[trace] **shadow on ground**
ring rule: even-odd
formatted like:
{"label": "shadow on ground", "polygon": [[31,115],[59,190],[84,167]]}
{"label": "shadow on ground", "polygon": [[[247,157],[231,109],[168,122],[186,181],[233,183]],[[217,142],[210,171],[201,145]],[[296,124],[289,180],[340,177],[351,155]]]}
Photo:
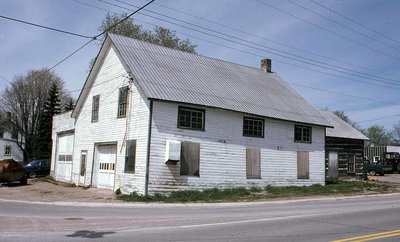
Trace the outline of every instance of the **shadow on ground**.
{"label": "shadow on ground", "polygon": [[1,186],[8,187],[18,187],[28,186],[32,185],[30,184],[29,183],[25,185],[19,183],[19,182],[16,182],[12,183],[6,183],[0,184],[0,188]]}
{"label": "shadow on ground", "polygon": [[108,234],[112,234],[116,233],[112,231],[106,232],[100,232],[85,230],[81,230],[83,231],[76,231],[75,233],[68,235],[65,236],[70,237],[75,237],[88,238],[92,239],[99,238],[103,238],[105,234],[106,235]]}

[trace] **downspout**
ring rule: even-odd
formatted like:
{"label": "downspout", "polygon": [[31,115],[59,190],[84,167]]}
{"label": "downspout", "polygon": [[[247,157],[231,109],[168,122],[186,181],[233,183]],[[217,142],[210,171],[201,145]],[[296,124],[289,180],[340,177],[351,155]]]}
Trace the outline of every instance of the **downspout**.
{"label": "downspout", "polygon": [[149,195],[148,194],[149,173],[150,157],[151,138],[152,123],[153,105],[153,100],[150,100],[149,116],[148,133],[147,151],[146,166],[145,185],[145,196]]}

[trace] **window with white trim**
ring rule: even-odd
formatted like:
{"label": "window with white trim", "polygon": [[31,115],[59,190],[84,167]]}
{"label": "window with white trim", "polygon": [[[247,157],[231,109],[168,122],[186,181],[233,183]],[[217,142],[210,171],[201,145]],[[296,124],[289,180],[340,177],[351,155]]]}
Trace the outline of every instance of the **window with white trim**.
{"label": "window with white trim", "polygon": [[312,138],[311,140],[312,134],[312,128],[308,126],[296,125],[295,124],[294,140],[295,142],[310,143],[312,142]]}
{"label": "window with white trim", "polygon": [[4,156],[11,156],[11,146],[7,145],[6,144],[4,151]]}

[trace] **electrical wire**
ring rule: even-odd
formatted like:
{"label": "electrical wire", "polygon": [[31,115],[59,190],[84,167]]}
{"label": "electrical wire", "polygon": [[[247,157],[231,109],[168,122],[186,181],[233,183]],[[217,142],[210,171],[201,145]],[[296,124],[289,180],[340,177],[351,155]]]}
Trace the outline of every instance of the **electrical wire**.
{"label": "electrical wire", "polygon": [[[387,101],[357,96],[349,94],[342,93],[331,91],[332,90],[321,89],[309,86],[299,84],[292,82],[287,82],[289,83],[307,88],[309,88],[326,92],[330,92],[335,94],[342,95],[365,100],[383,103],[390,104],[397,104],[389,101]],[[324,72],[317,70],[296,65],[288,62],[282,61],[277,61],[288,65],[289,65],[298,67],[304,69],[321,73],[341,78],[347,80],[364,83],[376,86],[377,85],[373,83],[360,80],[346,78],[330,73]],[[191,38],[197,39],[210,43],[234,50],[254,56],[260,57],[263,58],[263,56],[250,52],[239,49],[229,46],[228,46],[208,40],[190,35],[178,32],[176,32],[182,34]],[[105,9],[92,5],[84,3],[82,3],[90,7],[92,7],[106,12],[110,12],[117,13],[112,11]],[[140,20],[136,18],[135,17],[135,21],[143,22],[143,23],[155,26],[157,25],[151,23]],[[391,89],[393,89],[392,87],[379,85],[379,86],[384,87]],[[74,0],[76,2],[81,3],[81,2]]]}
{"label": "electrical wire", "polygon": [[400,58],[387,53],[375,48],[369,46],[361,42],[352,39],[348,37],[347,36],[333,31],[320,25],[314,23],[304,18],[298,16],[286,11],[272,5],[260,0],[254,0],[257,2],[261,4],[271,8],[295,18],[303,21],[307,23],[323,30],[337,36],[361,46],[374,51],[391,58],[398,60],[400,60]]}
{"label": "electrical wire", "polygon": [[340,16],[368,30],[384,37],[394,42],[399,43],[400,43],[400,41],[394,39],[387,35],[377,31],[357,21],[346,16],[342,14],[337,11],[333,10],[330,8],[324,5],[319,2],[313,0],[309,0],[312,2],[327,10]]}
{"label": "electrical wire", "polygon": [[[286,44],[264,37],[232,27],[212,20],[208,19],[180,10],[155,2],[154,5],[160,6],[160,7],[180,13],[190,17],[199,19],[206,22],[237,32],[243,34],[258,38],[259,39],[268,41],[273,43],[279,45],[298,51],[315,56],[321,58],[344,64],[348,66],[351,66],[366,70],[385,75],[395,77],[391,74],[383,72],[382,71],[359,65],[341,60],[336,59],[307,50],[303,49],[290,45]],[[91,6],[103,10],[105,10],[97,7],[93,5]],[[115,0],[115,1],[123,3],[123,1]],[[86,4],[85,2],[81,4]],[[78,0],[73,0],[76,1]]]}
{"label": "electrical wire", "polygon": [[94,36],[90,38],[90,40],[68,55],[62,59],[54,65],[40,75],[34,79],[34,81],[40,78],[41,78],[55,68],[80,51],[81,50],[99,37],[108,31],[112,28],[124,21],[128,18],[139,12],[141,10],[156,0],[151,0],[151,1],[134,11],[129,15],[125,18],[111,26],[104,31],[99,34]]}
{"label": "electrical wire", "polygon": [[347,26],[335,20],[329,18],[321,14],[306,7],[291,0],[285,0],[288,2],[303,9],[312,13],[325,19],[338,25],[351,31],[367,38],[381,44],[394,49],[398,50],[400,49],[396,47],[388,44],[375,38],[361,32],[357,30]]}
{"label": "electrical wire", "polygon": [[17,22],[33,26],[41,28],[58,32],[62,33],[79,37],[83,38],[87,38],[92,39],[93,37],[80,34],[72,32],[59,29],[42,25],[26,21],[14,18],[9,17],[2,15],[0,15],[0,19],[1,18]]}
{"label": "electrical wire", "polygon": [[[379,81],[395,85],[399,85],[398,80],[387,78],[377,76],[356,71],[346,68],[338,66],[325,63],[301,56],[290,53],[249,41],[227,34],[207,28],[200,26],[172,17],[149,10],[145,10],[145,11],[154,13],[158,15],[182,22],[186,24],[222,35],[244,42],[251,44],[252,45],[244,44],[240,42],[216,35],[212,34],[176,23],[167,20],[143,13],[138,14],[149,17],[181,27],[194,31],[217,38],[237,44],[241,45],[258,50],[271,54],[293,60],[306,64],[313,65],[330,70],[367,79]],[[131,10],[131,9],[103,0],[98,0],[98,1],[126,10]],[[255,45],[275,51],[279,52],[281,53],[276,53],[271,51],[252,46]],[[126,4],[134,7],[138,7],[131,4],[126,3]],[[296,57],[287,56],[286,54],[291,55]],[[306,60],[297,59],[299,58],[305,59]],[[341,69],[337,71],[335,68]]]}

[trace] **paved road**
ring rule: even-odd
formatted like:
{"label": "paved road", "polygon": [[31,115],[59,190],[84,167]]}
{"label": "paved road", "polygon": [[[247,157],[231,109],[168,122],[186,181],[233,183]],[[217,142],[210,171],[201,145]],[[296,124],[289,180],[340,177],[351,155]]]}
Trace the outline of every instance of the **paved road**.
{"label": "paved road", "polygon": [[112,205],[66,205],[19,203],[0,200],[0,241],[180,241],[332,241],[352,237],[369,235],[365,237],[359,237],[360,241],[373,238],[382,238],[378,241],[400,241],[400,194],[391,196],[314,201],[252,203],[246,204],[166,205],[137,205],[126,204]]}

